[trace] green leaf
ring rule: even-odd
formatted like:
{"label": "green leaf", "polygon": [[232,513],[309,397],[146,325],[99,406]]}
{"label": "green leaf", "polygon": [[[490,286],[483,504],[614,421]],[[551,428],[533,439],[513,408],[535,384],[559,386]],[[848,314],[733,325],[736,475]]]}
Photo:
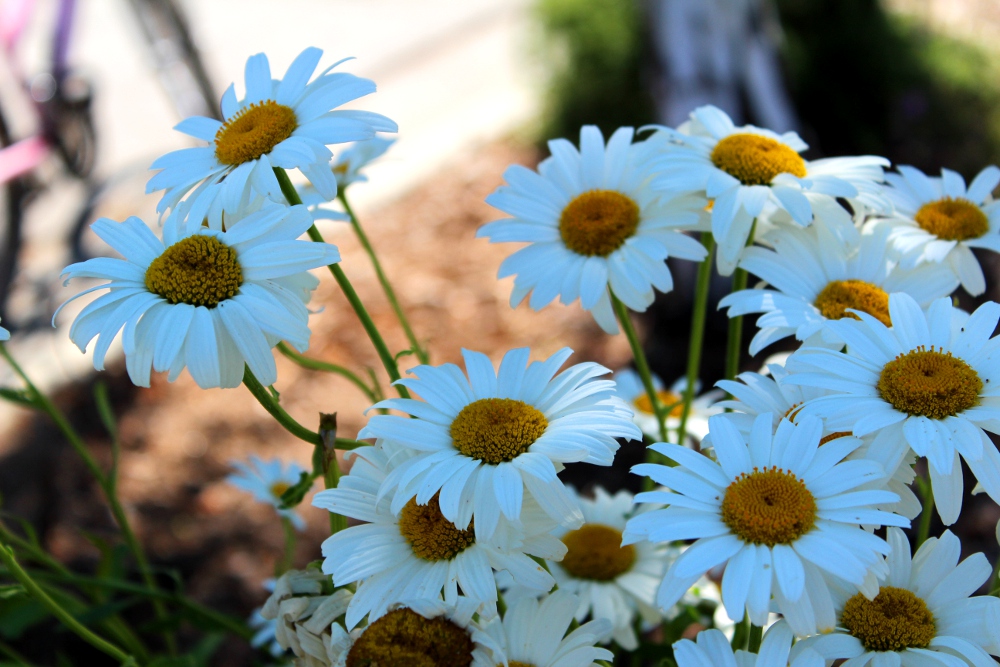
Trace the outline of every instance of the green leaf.
{"label": "green leaf", "polygon": [[28,629],[47,619],[49,615],[44,606],[33,598],[24,596],[2,601],[0,605],[0,636],[9,639],[17,639]]}
{"label": "green leaf", "polygon": [[88,609],[83,613],[78,615],[77,618],[82,624],[88,626],[97,623],[117,614],[121,611],[142,601],[141,598],[127,598],[120,600],[106,603]]}
{"label": "green leaf", "polygon": [[317,476],[313,473],[305,472],[301,472],[299,481],[284,492],[281,497],[281,509],[291,509],[301,504],[306,494],[311,488]]}
{"label": "green leaf", "polygon": [[35,407],[35,402],[28,391],[23,389],[15,389],[7,387],[0,387],[0,398],[16,404],[23,405],[29,407]]}
{"label": "green leaf", "polygon": [[0,600],[8,600],[26,594],[26,591],[22,585],[18,584],[14,584],[10,585],[0,585]]}
{"label": "green leaf", "polygon": [[267,387],[267,388],[273,398],[276,402],[280,402],[280,393],[271,385]]}

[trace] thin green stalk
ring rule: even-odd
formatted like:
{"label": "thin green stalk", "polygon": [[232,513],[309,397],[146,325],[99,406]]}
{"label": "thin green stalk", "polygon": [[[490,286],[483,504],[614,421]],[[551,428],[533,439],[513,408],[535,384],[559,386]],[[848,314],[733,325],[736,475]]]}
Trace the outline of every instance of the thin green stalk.
{"label": "thin green stalk", "polygon": [[418,341],[398,300],[396,295],[366,234],[363,230],[357,216],[348,202],[345,189],[341,189],[338,193],[338,197],[350,219],[351,223],[362,246],[370,258],[378,279],[388,300],[400,323],[421,365],[429,363],[429,356]]}
{"label": "thin green stalk", "polygon": [[121,649],[88,629],[50,597],[20,566],[17,562],[12,549],[0,543],[0,558],[12,576],[24,587],[26,591],[40,602],[65,626],[91,645],[123,664],[136,664],[134,658],[126,653]]}
{"label": "thin green stalk", "polygon": [[918,476],[917,481],[922,500],[922,507],[916,542],[916,547],[918,548],[929,538],[932,515],[934,507],[932,486],[930,482],[922,476]]}
{"label": "thin green stalk", "polygon": [[688,350],[688,360],[682,413],[677,432],[677,443],[684,446],[687,425],[699,375],[707,313],[707,305],[713,268],[714,237],[711,232],[702,232],[701,241],[708,251],[698,270]]}
{"label": "thin green stalk", "polygon": [[748,644],[747,648],[750,653],[759,653],[762,640],[763,627],[751,623],[748,639]]}
{"label": "thin green stalk", "polygon": [[[324,443],[322,451],[322,469],[325,488],[330,489],[338,487],[341,475],[337,454],[337,414],[322,414],[320,432]],[[344,515],[334,512],[330,512],[329,521],[331,536],[347,528],[347,520]]]}
{"label": "thin green stalk", "polygon": [[1000,597],[1000,553],[998,555],[992,575],[988,581],[987,590],[989,594]]}
{"label": "thin green stalk", "polygon": [[751,625],[749,615],[745,612],[743,619],[735,625],[733,637],[731,641],[731,646],[734,650],[743,649],[745,650],[748,644]]}
{"label": "thin green stalk", "polygon": [[295,528],[290,518],[286,516],[281,516],[281,522],[284,534],[284,541],[283,554],[281,559],[277,564],[275,570],[275,578],[279,577],[286,572],[292,567],[297,543],[297,537]]}
{"label": "thin green stalk", "polygon": [[22,667],[33,667],[33,664],[24,656],[15,650],[15,649],[4,642],[0,641],[0,652],[8,657]]}
{"label": "thin green stalk", "polygon": [[277,348],[279,352],[298,365],[306,369],[332,373],[343,377],[353,384],[373,403],[379,400],[376,394],[361,377],[345,367],[304,356],[283,342],[279,342]]}
{"label": "thin green stalk", "polygon": [[643,348],[630,318],[628,308],[612,293],[611,298],[614,311],[629,342],[637,370],[640,376],[658,422],[659,432],[661,441],[666,442],[668,438],[666,430],[666,414],[653,383],[652,375]]}
{"label": "thin green stalk", "polygon": [[[128,549],[137,563],[141,575],[148,587],[155,590],[158,586],[141,544],[133,531],[123,507],[118,498],[115,483],[109,480],[104,474],[82,440],[62,413],[34,384],[9,353],[4,345],[0,342],[0,353],[15,372],[23,381],[32,397],[34,404],[47,414],[83,461],[100,486]],[[162,635],[170,656],[176,654],[176,642],[174,636],[167,630],[163,630]],[[153,600],[154,610],[159,621],[166,622],[168,618],[167,611],[161,602]]]}
{"label": "thin green stalk", "polygon": [[[351,305],[375,348],[378,355],[390,378],[391,382],[395,383],[401,376],[395,359],[346,275],[338,264],[332,264],[327,266]],[[301,200],[285,171],[280,168],[273,168],[286,200],[292,205],[298,205],[303,204]],[[308,231],[309,238],[315,242],[324,242],[322,235],[314,224]],[[398,393],[405,398],[409,398],[410,394],[406,388],[400,385],[395,385]]]}

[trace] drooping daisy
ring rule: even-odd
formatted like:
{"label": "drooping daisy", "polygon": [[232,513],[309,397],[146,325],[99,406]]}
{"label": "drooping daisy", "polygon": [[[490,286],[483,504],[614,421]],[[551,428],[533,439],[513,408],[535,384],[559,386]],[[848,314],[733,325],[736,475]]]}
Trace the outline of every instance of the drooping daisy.
{"label": "drooping daisy", "polygon": [[937,298],[947,296],[957,288],[959,282],[948,268],[935,264],[925,264],[908,270],[900,267],[890,258],[887,240],[890,229],[887,225],[867,225],[860,237],[845,244],[838,242],[829,228],[818,223],[804,229],[782,226],[769,232],[762,240],[774,248],[752,247],[745,250],[739,265],[768,283],[773,289],[748,289],[729,294],[720,301],[719,308],[729,307],[729,318],[754,313],[766,313],[757,320],[758,331],[748,349],[753,356],[763,348],[790,335],[807,345],[841,348],[843,344],[826,325],[826,321],[855,316],[848,310],[861,310],[890,326],[888,307],[889,293],[904,292],[913,296],[924,308]]}
{"label": "drooping daisy", "polygon": [[849,238],[854,232],[849,217],[835,200],[843,197],[856,206],[881,210],[887,207],[879,187],[888,159],[872,156],[835,158],[807,161],[798,154],[809,148],[794,131],[780,134],[750,125],[737,127],[724,112],[714,106],[703,106],[692,112],[690,121],[676,130],[662,128],[647,141],[659,147],[659,158],[652,163],[658,175],[657,184],[670,192],[702,194],[712,200],[711,220],[712,232],[718,246],[718,267],[725,276],[736,267],[756,216],[776,210],[784,211],[800,226],[808,226],[816,213],[825,213],[830,221],[838,221],[837,230],[842,238]]}
{"label": "drooping daisy", "polygon": [[230,484],[253,495],[256,500],[273,506],[280,516],[288,518],[299,531],[305,529],[305,522],[294,510],[282,508],[281,496],[290,488],[299,482],[301,473],[306,471],[295,462],[289,462],[287,469],[279,458],[275,458],[266,461],[254,455],[250,455],[249,462],[231,461],[230,465],[237,469],[238,473],[229,475],[225,480]]}
{"label": "drooping daisy", "polygon": [[969,597],[991,576],[991,565],[982,553],[974,554],[960,563],[961,543],[950,531],[924,542],[911,560],[909,540],[901,530],[890,528],[886,537],[893,550],[888,557],[889,575],[872,600],[860,594],[837,598],[837,627],[835,632],[802,640],[792,651],[793,656],[801,650],[815,651],[828,661],[847,658],[844,667],[862,667],[867,664],[909,667],[951,667],[966,665],[981,667],[996,664],[990,655],[1000,656],[1000,599],[992,596]]}
{"label": "drooping daisy", "polygon": [[899,166],[899,174],[889,173],[885,177],[891,187],[886,189],[886,194],[894,205],[895,213],[890,220],[894,228],[890,240],[908,265],[924,262],[942,264],[954,272],[965,290],[974,296],[982,295],[986,286],[982,270],[971,249],[982,248],[1000,252],[1000,205],[994,202],[992,192],[1000,181],[1000,169],[992,165],[982,170],[968,187],[960,174],[943,168],[940,177],[929,177],[915,167]]}
{"label": "drooping daisy", "polygon": [[119,224],[103,217],[91,226],[95,233],[125,258],[96,258],[68,266],[63,273],[66,283],[75,278],[96,278],[108,281],[72,297],[69,301],[96,290],[110,289],[83,309],[70,328],[70,339],[83,351],[95,336],[94,368],[103,370],[105,356],[113,339],[124,326],[123,343],[129,376],[135,385],[149,387],[151,370],[168,371],[171,382],[186,368],[200,388],[239,386],[246,364],[263,385],[275,383],[278,372],[270,349],[283,339],[302,352],[308,348],[310,331],[305,303],[320,281],[306,271],[340,261],[336,246],[297,240],[313,223],[305,206],[288,207],[272,203],[245,217],[236,216],[223,233],[200,226],[194,231],[166,224],[162,242],[140,219],[133,217]]}
{"label": "drooping daisy", "polygon": [[412,498],[395,514],[389,509],[395,498],[393,491],[379,495],[388,471],[412,453],[383,441],[379,446],[359,448],[350,474],[342,478],[337,488],[324,490],[314,496],[312,505],[368,523],[345,529],[328,538],[322,546],[324,572],[331,574],[337,587],[359,582],[346,616],[346,628],[351,629],[368,613],[378,618],[392,603],[419,598],[441,599],[452,604],[457,600],[459,587],[465,596],[494,605],[498,599],[493,570],[505,570],[525,586],[541,591],[549,591],[555,580],[529,556],[559,560],[565,551],[562,542],[548,534],[553,525],[533,503],[527,503],[517,526],[504,521],[495,541],[481,540],[472,527],[460,528],[443,516],[437,493],[423,504]]}
{"label": "drooping daisy", "polygon": [[515,276],[511,304],[514,308],[531,292],[530,307],[538,311],[558,296],[565,305],[578,299],[607,333],[618,333],[609,292],[634,311],[645,311],[654,300],[654,288],[669,293],[674,285],[665,260],[669,256],[701,262],[708,252],[700,243],[680,232],[698,227],[705,201],[694,197],[662,199],[659,192],[648,186],[653,173],[646,167],[644,143],[632,143],[633,128],[619,128],[606,143],[599,129],[593,126],[582,127],[579,151],[565,138],[548,142],[552,156],[540,162],[537,173],[515,164],[503,174],[507,183],[485,199],[490,205],[515,217],[491,222],[479,229],[477,236],[490,238],[490,242],[525,242],[530,243],[503,261],[497,277]]}
{"label": "drooping daisy", "polygon": [[[909,446],[918,456],[927,457],[937,510],[945,525],[953,524],[960,512],[963,496],[961,455],[992,499],[1000,501],[1000,453],[983,430],[1000,433],[1000,360],[996,355],[998,339],[990,339],[1000,317],[1000,305],[989,301],[978,308],[971,316],[953,307],[947,298],[933,302],[926,314],[912,297],[899,293],[889,296],[889,314],[894,327],[890,329],[873,317],[859,312],[860,321],[846,318],[828,323],[847,344],[846,354],[818,348],[803,348],[790,357],[786,367],[791,373],[783,382],[827,389],[830,394],[806,401],[801,413],[823,416],[828,430],[853,432],[855,436],[876,435],[871,452],[883,459],[901,459]],[[881,447],[895,452],[877,452]]]}
{"label": "drooping daisy", "polygon": [[493,667],[504,662],[503,648],[473,618],[481,603],[460,597],[453,605],[430,599],[416,599],[395,607],[366,626],[348,633],[336,622],[331,628],[332,638],[328,653],[331,667],[395,666],[402,667]]}
{"label": "drooping daisy", "polygon": [[497,373],[486,354],[463,350],[468,380],[456,365],[419,366],[412,371],[418,378],[398,381],[426,400],[390,399],[377,404],[372,408],[389,408],[410,414],[418,419],[389,415],[372,416],[358,437],[379,438],[416,451],[416,455],[401,464],[390,473],[380,493],[395,492],[392,512],[397,512],[414,497],[422,505],[440,493],[440,510],[446,518],[464,530],[475,517],[475,534],[481,539],[492,537],[501,515],[512,522],[519,518],[525,491],[555,520],[570,527],[583,519],[578,507],[556,474],[566,462],[585,462],[609,467],[619,446],[616,438],[641,439],[640,430],[631,422],[632,412],[615,393],[615,383],[597,378],[610,371],[595,363],[580,363],[555,375],[573,351],[566,347],[545,360],[528,363],[530,351],[525,347],[506,352]]}
{"label": "drooping daisy", "polygon": [[352,596],[351,590],[343,589],[334,591],[328,576],[311,567],[305,570],[290,570],[280,577],[275,584],[274,591],[261,609],[261,617],[265,620],[274,622],[274,638],[280,648],[291,651],[296,657],[296,665],[325,666],[330,665],[329,650],[335,620],[343,616]]}
{"label": "drooping daisy", "polygon": [[[575,596],[565,590],[558,590],[540,601],[530,597],[522,598],[510,606],[502,620],[498,618],[486,626],[486,631],[501,648],[507,660],[508,667],[591,667],[595,660],[612,660],[614,656],[609,650],[594,646],[611,634],[611,623],[606,619],[592,620],[566,634],[580,602]],[[495,656],[496,664],[503,664],[500,656]]]}
{"label": "drooping daisy", "polygon": [[659,589],[657,601],[662,610],[670,607],[708,570],[727,562],[722,581],[722,598],[730,619],[740,620],[746,611],[754,624],[766,624],[771,597],[797,634],[808,634],[833,623],[826,576],[835,577],[859,588],[871,585],[870,577],[889,548],[884,541],[859,527],[863,524],[909,526],[908,519],[872,508],[875,503],[897,501],[897,495],[881,490],[857,491],[862,484],[885,476],[877,462],[863,460],[843,461],[861,442],[854,438],[842,438],[818,447],[823,425],[816,417],[802,417],[797,425],[784,419],[772,436],[772,415],[765,413],[756,418],[749,438],[744,437],[724,414],[710,417],[710,436],[718,461],[674,444],[655,444],[651,448],[679,464],[675,467],[653,464],[636,465],[632,471],[647,476],[671,490],[640,493],[635,501],[661,503],[668,506],[632,517],[625,528],[623,544],[694,539],[698,540],[671,564]]}
{"label": "drooping daisy", "polygon": [[272,79],[267,55],[261,53],[248,58],[245,70],[245,97],[238,102],[233,84],[224,93],[221,104],[223,122],[203,117],[191,117],[178,124],[174,129],[207,142],[208,146],[177,150],[158,158],[150,168],[162,170],[147,183],[147,192],[166,190],[157,207],[159,214],[172,209],[188,194],[186,216],[200,222],[207,217],[212,229],[220,229],[222,213],[232,214],[245,196],[249,185],[261,195],[284,202],[273,168],[299,169],[326,199],[334,199],[337,191],[337,181],[328,164],[333,155],[326,145],[369,139],[379,132],[396,132],[396,123],[373,112],[335,108],[375,91],[375,82],[342,72],[331,73],[329,68],[309,82],[322,55],[321,49],[310,47],[297,56],[280,81]]}
{"label": "drooping daisy", "polygon": [[734,650],[724,633],[717,629],[704,630],[698,633],[695,642],[685,638],[673,644],[674,659],[678,667],[824,667],[824,663],[819,654],[808,650],[799,650],[793,661],[788,658],[792,647],[793,633],[786,622],[780,621],[770,627],[764,635],[757,654],[742,649]]}
{"label": "drooping daisy", "polygon": [[[659,425],[639,374],[628,367],[615,372],[613,379],[616,384],[616,392],[634,411],[633,421],[647,436],[654,440],[659,439]],[[690,408],[686,429],[688,435],[699,441],[708,433],[708,417],[721,411],[713,406],[722,396],[721,392],[713,390],[695,397]],[[679,427],[683,409],[684,391],[686,387],[686,378],[680,378],[668,389],[664,388],[662,380],[655,373],[652,378],[659,400],[665,408],[670,408],[666,421],[667,428],[675,430]],[[700,383],[696,383],[695,388],[696,395],[700,388]]]}

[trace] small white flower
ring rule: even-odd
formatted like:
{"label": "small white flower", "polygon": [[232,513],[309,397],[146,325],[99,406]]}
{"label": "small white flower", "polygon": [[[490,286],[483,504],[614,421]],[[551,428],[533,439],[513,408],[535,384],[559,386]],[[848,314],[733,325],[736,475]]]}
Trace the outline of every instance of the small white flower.
{"label": "small white flower", "polygon": [[248,58],[245,71],[245,98],[238,102],[233,84],[225,92],[220,103],[224,122],[204,117],[190,117],[174,128],[206,142],[208,146],[176,150],[157,159],[150,168],[162,170],[147,183],[147,192],[166,190],[156,209],[162,214],[168,209],[174,209],[190,191],[182,216],[200,222],[207,218],[212,229],[221,229],[222,213],[231,214],[243,203],[251,186],[258,194],[284,202],[273,168],[299,169],[328,201],[336,197],[337,181],[329,166],[332,154],[327,145],[369,139],[379,132],[396,132],[396,124],[383,116],[368,111],[335,109],[344,104],[376,91],[374,82],[345,73],[331,73],[329,68],[309,82],[322,55],[321,49],[311,47],[304,50],[289,67],[282,80],[272,79],[268,59],[263,53]]}
{"label": "small white flower", "polygon": [[771,626],[764,635],[757,654],[740,649],[734,651],[729,641],[723,632],[717,629],[704,630],[698,633],[695,641],[684,639],[673,644],[674,659],[678,667],[823,667],[823,662],[819,655],[812,651],[800,650],[793,661],[788,659],[792,646],[793,634],[787,623],[782,621]]}
{"label": "small white flower", "polygon": [[792,650],[793,658],[799,651],[810,650],[820,654],[827,662],[845,658],[844,667],[863,667],[868,664],[910,667],[952,667],[964,665],[979,667],[995,664],[990,655],[1000,656],[1000,600],[992,596],[969,597],[990,577],[991,567],[984,555],[978,552],[959,563],[962,543],[948,530],[939,538],[927,539],[911,560],[909,541],[901,530],[890,528],[886,536],[893,550],[888,558],[889,574],[875,596],[855,595],[848,597],[839,594],[836,604],[838,622],[835,632],[802,640]]}
{"label": "small white flower", "polygon": [[[593,646],[603,640],[611,631],[611,622],[605,619],[591,621],[566,634],[580,601],[573,595],[561,589],[539,601],[531,597],[521,599],[511,605],[502,620],[497,618],[486,627],[486,631],[502,649],[508,663],[534,667],[591,667],[595,660],[612,660],[614,656],[610,651]],[[501,655],[496,655],[496,662],[502,664]]]}
{"label": "small white flower", "polygon": [[910,526],[908,519],[873,508],[876,503],[898,501],[897,495],[885,490],[856,490],[864,483],[885,477],[880,466],[872,460],[842,461],[862,443],[854,438],[841,438],[818,447],[823,425],[814,417],[802,417],[798,425],[783,419],[772,436],[772,414],[764,413],[755,420],[749,439],[740,433],[725,414],[710,417],[710,436],[718,462],[675,444],[655,444],[651,448],[677,463],[677,467],[653,464],[636,465],[633,470],[672,490],[640,493],[635,501],[659,503],[669,506],[633,517],[626,526],[623,543],[698,540],[671,564],[659,589],[657,601],[662,610],[673,606],[700,576],[712,568],[727,563],[722,582],[722,598],[730,619],[739,621],[746,611],[754,624],[763,625],[767,620],[771,597],[798,635],[833,626],[827,580],[829,576],[859,588],[870,586],[888,546],[879,538],[861,529],[862,524]]}
{"label": "small white flower", "polygon": [[[357,142],[338,154],[329,165],[337,180],[338,188],[342,190],[352,183],[365,182],[369,179],[360,170],[387,151],[395,143],[394,139],[376,137],[368,140]],[[323,206],[328,200],[313,185],[309,184],[298,189],[299,195],[303,203],[309,207],[315,219],[326,219],[347,222],[350,218],[345,212]]]}
{"label": "small white flower", "polygon": [[[616,392],[634,411],[633,422],[650,438],[657,441],[660,437],[658,421],[654,413],[644,386],[638,373],[629,367],[615,372],[613,378],[616,384]],[[686,426],[686,434],[698,442],[708,433],[708,417],[721,411],[713,406],[722,396],[722,392],[713,390],[699,395],[700,383],[696,383],[695,388],[696,395],[691,405]],[[666,408],[671,408],[666,420],[667,429],[678,430],[683,410],[684,391],[687,385],[686,378],[682,377],[672,384],[669,389],[665,389],[662,380],[653,373],[652,380],[661,404]]]}
{"label": "small white flower", "polygon": [[961,455],[992,499],[1000,501],[1000,453],[984,431],[1000,432],[1000,358],[996,353],[997,339],[990,339],[1000,317],[1000,305],[991,301],[979,307],[971,316],[953,307],[947,298],[935,300],[926,313],[905,293],[890,295],[891,330],[872,316],[857,311],[860,321],[847,318],[827,323],[847,345],[846,353],[817,348],[803,348],[789,357],[786,367],[791,373],[783,382],[825,389],[829,394],[807,400],[800,413],[824,417],[827,430],[852,432],[857,436],[875,435],[870,454],[881,460],[901,460],[909,446],[918,456],[927,457],[937,510],[946,526],[954,523],[960,512],[963,493]]}
{"label": "small white flower", "polygon": [[676,130],[662,128],[647,141],[659,147],[660,155],[653,165],[658,174],[656,185],[671,193],[695,193],[713,200],[710,225],[718,247],[718,267],[725,276],[732,273],[746,244],[755,218],[776,211],[785,211],[799,226],[808,226],[817,213],[836,226],[839,237],[847,239],[856,234],[849,214],[836,202],[836,198],[845,198],[853,205],[880,210],[889,206],[881,194],[882,170],[890,164],[885,158],[871,156],[836,158],[807,161],[798,154],[809,148],[794,131],[780,134],[750,125],[737,127],[724,112],[714,106],[703,106],[692,112],[690,121]]}
{"label": "small white flower", "polygon": [[654,299],[654,288],[664,293],[673,290],[673,279],[665,261],[669,256],[701,262],[708,253],[700,243],[680,232],[698,227],[704,200],[695,198],[662,199],[659,192],[648,186],[653,173],[645,166],[645,143],[632,143],[633,128],[619,128],[606,143],[596,126],[582,127],[579,150],[564,138],[548,142],[552,156],[540,162],[537,173],[519,165],[510,166],[503,176],[507,182],[486,199],[488,204],[515,217],[492,222],[480,228],[476,236],[490,238],[491,242],[525,242],[530,243],[503,261],[497,277],[516,276],[510,304],[515,307],[530,293],[529,307],[538,311],[558,296],[565,305],[579,299],[582,305],[608,334],[619,332],[610,297],[611,292],[633,311],[645,311]]}
{"label": "small white flower", "polygon": [[971,249],[979,247],[1000,253],[1000,204],[994,202],[991,192],[1000,182],[1000,169],[992,165],[982,170],[968,187],[960,174],[943,168],[940,177],[927,177],[921,170],[908,166],[899,166],[897,174],[885,174],[890,187],[885,192],[894,205],[895,211],[890,221],[894,230],[889,240],[903,256],[903,262],[910,266],[920,263],[942,264],[953,272],[967,292],[974,296],[982,294],[986,287],[983,272]]}
{"label": "small white flower", "polygon": [[904,292],[911,295],[925,308],[935,299],[949,295],[958,287],[958,281],[948,268],[935,264],[926,264],[910,269],[899,268],[888,254],[890,247],[887,242],[889,227],[883,224],[865,226],[861,236],[845,244],[838,241],[827,227],[818,222],[805,229],[779,225],[761,239],[774,248],[752,247],[744,250],[739,266],[767,282],[773,289],[747,289],[727,295],[719,303],[720,308],[729,307],[729,318],[754,313],[766,313],[757,320],[758,331],[748,349],[753,356],[763,348],[790,335],[805,344],[841,349],[843,344],[825,324],[829,321],[853,316],[849,310],[858,309],[889,325],[888,301],[890,292]]}
{"label": "small white flower", "polygon": [[109,289],[80,312],[70,329],[70,338],[83,352],[95,336],[94,367],[103,371],[105,357],[115,335],[124,328],[122,341],[129,375],[135,385],[149,387],[151,368],[157,372],[168,371],[171,382],[186,368],[200,388],[239,386],[246,364],[263,385],[274,384],[278,372],[270,349],[283,339],[302,352],[308,348],[310,334],[306,301],[320,281],[306,271],[340,261],[339,252],[334,245],[297,240],[313,223],[305,206],[288,207],[270,203],[257,212],[230,221],[224,233],[203,227],[192,230],[166,224],[162,242],[140,219],[132,217],[120,223],[102,217],[90,228],[125,259],[99,257],[65,267],[63,274],[66,283],[75,278],[95,278],[108,281],[79,293],[65,303],[96,290]]}
{"label": "small white flower", "polygon": [[395,492],[392,511],[396,514],[412,498],[423,505],[440,492],[440,510],[446,518],[464,529],[474,517],[476,535],[481,539],[491,538],[501,516],[517,522],[526,492],[556,521],[571,526],[582,520],[579,508],[557,475],[564,463],[583,462],[609,467],[619,446],[616,438],[642,438],[639,429],[631,422],[632,412],[615,394],[615,383],[598,378],[610,371],[595,363],[579,363],[555,375],[573,351],[566,347],[545,360],[528,363],[530,350],[520,347],[505,354],[497,373],[486,354],[463,350],[468,380],[455,364],[417,366],[412,372],[419,378],[398,381],[426,400],[388,399],[372,408],[389,408],[413,415],[416,419],[391,415],[373,415],[358,437],[376,437],[415,451],[416,455],[394,468],[379,493]]}
{"label": "small white flower", "polygon": [[237,469],[238,473],[229,475],[225,480],[237,488],[250,493],[256,500],[273,506],[281,516],[288,518],[298,530],[304,530],[305,521],[293,510],[281,508],[281,495],[300,481],[300,476],[305,470],[294,462],[290,462],[286,468],[280,459],[274,458],[266,461],[254,455],[250,455],[249,462],[231,461],[230,465]]}

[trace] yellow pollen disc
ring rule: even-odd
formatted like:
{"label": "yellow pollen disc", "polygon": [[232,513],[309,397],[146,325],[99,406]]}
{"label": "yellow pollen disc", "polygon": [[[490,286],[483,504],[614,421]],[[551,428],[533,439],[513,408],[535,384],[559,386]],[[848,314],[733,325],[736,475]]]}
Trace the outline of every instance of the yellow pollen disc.
{"label": "yellow pollen disc", "polygon": [[575,578],[602,581],[610,581],[630,570],[635,560],[635,548],[631,545],[621,546],[622,534],[618,529],[599,524],[585,524],[581,528],[572,531],[563,536],[562,540],[568,551],[559,565]]}
{"label": "yellow pollen disc", "polygon": [[450,432],[455,448],[465,455],[494,465],[512,460],[526,451],[546,430],[548,422],[543,413],[520,400],[501,398],[478,399],[465,406],[452,422]]}
{"label": "yellow pollen disc", "polygon": [[279,481],[275,483],[270,487],[270,491],[273,496],[279,498],[291,487],[288,483]]}
{"label": "yellow pollen disc", "polygon": [[821,446],[833,440],[838,439],[842,437],[847,437],[852,435],[852,432],[834,432],[825,436],[820,439],[819,444]]}
{"label": "yellow pollen disc", "polygon": [[813,528],[817,510],[815,499],[802,480],[798,479],[790,472],[774,468],[742,474],[727,488],[722,504],[722,520],[743,542],[773,546],[779,544],[790,544]]}
{"label": "yellow pollen disc", "polygon": [[367,627],[354,643],[346,657],[346,667],[467,667],[472,664],[475,645],[469,632],[444,617],[428,619],[407,608],[403,608],[389,612]]}
{"label": "yellow pollen disc", "polygon": [[565,207],[560,217],[559,225],[560,235],[566,247],[580,255],[606,257],[623,245],[625,241],[635,233],[640,219],[640,210],[638,204],[630,198],[616,191],[606,190],[591,190],[578,195]]}
{"label": "yellow pollen disc", "polygon": [[162,297],[173,304],[182,303],[198,306],[215,307],[219,302],[234,297],[243,281],[241,268],[237,258],[236,251],[212,236],[194,235],[181,240],[167,248],[162,254],[151,262],[145,273],[145,285],[149,291]]}
{"label": "yellow pollen disc", "polygon": [[714,165],[737,179],[744,185],[768,185],[778,174],[789,173],[801,178],[806,176],[807,172],[805,162],[799,154],[791,148],[777,140],[765,136],[749,133],[738,133],[719,140],[709,157]]}
{"label": "yellow pollen disc", "polygon": [[883,586],[874,600],[869,601],[860,593],[856,594],[846,602],[840,622],[853,636],[859,640],[867,651],[901,651],[908,648],[926,648],[936,635],[936,624],[932,614],[923,600],[907,589]]}
{"label": "yellow pollen disc", "polygon": [[979,396],[984,384],[975,370],[962,360],[942,351],[928,350],[922,346],[888,362],[883,368],[876,386],[879,394],[897,410],[912,415],[920,415],[935,419],[944,419],[979,404]]}
{"label": "yellow pollen disc", "polygon": [[[681,417],[683,410],[683,397],[676,393],[669,390],[661,390],[657,392],[658,401],[664,406],[675,406],[669,411],[669,416],[674,417]],[[634,399],[633,404],[639,411],[652,415],[654,412],[651,402],[647,394],[644,393]]]}
{"label": "yellow pollen disc", "polygon": [[459,529],[442,515],[437,494],[425,505],[418,505],[415,499],[411,499],[402,509],[399,518],[399,528],[401,533],[409,543],[415,555],[425,560],[432,561],[450,560],[476,542],[473,523],[465,530]]}
{"label": "yellow pollen disc", "polygon": [[952,241],[960,241],[983,236],[989,229],[988,218],[980,208],[967,199],[946,197],[945,198],[924,204],[915,214],[914,219],[921,228],[943,240]]}
{"label": "yellow pollen disc", "polygon": [[294,110],[270,100],[251,104],[226,121],[215,135],[215,154],[221,164],[236,165],[258,159],[263,155],[271,152],[276,145],[290,137],[297,126],[297,120]]}
{"label": "yellow pollen disc", "polygon": [[849,309],[855,309],[871,315],[888,327],[892,326],[889,311],[889,296],[884,290],[872,284],[859,280],[835,281],[827,284],[817,297],[814,305],[826,319],[837,320],[845,317],[860,319],[856,314],[845,312]]}

